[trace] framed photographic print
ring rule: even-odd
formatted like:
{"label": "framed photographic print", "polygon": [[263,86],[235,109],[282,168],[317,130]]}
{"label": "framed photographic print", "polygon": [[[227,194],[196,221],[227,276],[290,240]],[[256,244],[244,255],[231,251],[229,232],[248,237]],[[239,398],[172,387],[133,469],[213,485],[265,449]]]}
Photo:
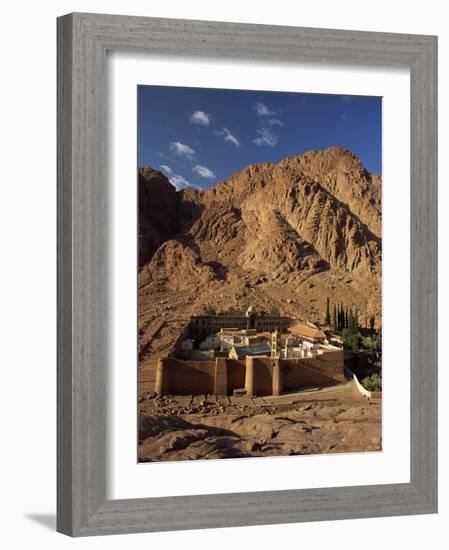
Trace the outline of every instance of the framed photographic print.
{"label": "framed photographic print", "polygon": [[58,21],[58,531],[74,536],[307,521],[437,512],[436,184],[436,37],[84,14],[71,14]]}

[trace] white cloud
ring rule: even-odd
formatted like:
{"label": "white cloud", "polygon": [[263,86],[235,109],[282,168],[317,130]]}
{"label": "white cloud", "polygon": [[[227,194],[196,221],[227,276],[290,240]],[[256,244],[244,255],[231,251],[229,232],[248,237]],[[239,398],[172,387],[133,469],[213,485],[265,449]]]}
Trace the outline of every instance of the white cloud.
{"label": "white cloud", "polygon": [[192,184],[182,176],[178,174],[173,176],[172,175],[169,180],[171,184],[175,187],[177,191],[188,188],[193,188],[202,191],[202,189],[199,185]]}
{"label": "white cloud", "polygon": [[190,184],[183,176],[179,175],[175,175],[169,179],[170,183],[177,189],[175,190],[180,190],[185,188],[190,187]]}
{"label": "white cloud", "polygon": [[277,114],[276,111],[270,109],[268,106],[261,102],[258,102],[253,105],[253,108],[258,116],[271,116]]}
{"label": "white cloud", "polygon": [[200,177],[208,179],[212,179],[216,177],[216,175],[210,169],[205,166],[201,165],[195,165],[193,169],[192,170],[197,173]]}
{"label": "white cloud", "polygon": [[253,140],[255,144],[259,146],[263,146],[274,147],[277,143],[278,137],[269,130],[264,128],[257,130],[258,137]]}
{"label": "white cloud", "polygon": [[192,158],[195,153],[195,151],[190,147],[180,142],[171,142],[169,146],[170,150],[176,154],[183,157]]}
{"label": "white cloud", "polygon": [[228,128],[224,127],[221,131],[216,131],[216,134],[219,135],[223,136],[225,141],[232,143],[237,147],[241,145],[239,140],[234,136]]}
{"label": "white cloud", "polygon": [[210,122],[210,115],[209,115],[203,111],[196,111],[190,116],[190,120],[192,123],[204,126],[209,126]]}
{"label": "white cloud", "polygon": [[284,125],[284,124],[280,119],[276,118],[272,118],[268,120],[268,123],[272,125],[277,126],[283,127]]}
{"label": "white cloud", "polygon": [[173,174],[173,171],[168,165],[162,164],[160,166],[165,173],[169,176]]}

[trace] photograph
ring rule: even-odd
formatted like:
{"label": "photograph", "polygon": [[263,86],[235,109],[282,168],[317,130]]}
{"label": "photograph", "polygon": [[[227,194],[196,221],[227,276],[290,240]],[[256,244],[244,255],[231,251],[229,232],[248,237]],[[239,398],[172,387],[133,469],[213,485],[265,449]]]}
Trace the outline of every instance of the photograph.
{"label": "photograph", "polygon": [[155,86],[141,85],[137,86],[137,115],[138,255],[137,276],[138,332],[137,399],[138,421],[138,462],[375,452],[382,451],[382,97],[312,93]]}

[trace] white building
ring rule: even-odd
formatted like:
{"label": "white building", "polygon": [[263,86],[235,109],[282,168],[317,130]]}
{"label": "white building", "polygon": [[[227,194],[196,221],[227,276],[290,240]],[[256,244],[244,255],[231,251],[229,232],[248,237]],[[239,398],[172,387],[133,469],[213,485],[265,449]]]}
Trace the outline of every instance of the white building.
{"label": "white building", "polygon": [[284,350],[283,357],[287,359],[300,358],[306,358],[311,356],[309,349],[305,347],[301,346],[285,346]]}
{"label": "white building", "polygon": [[223,329],[217,334],[221,351],[226,351],[230,350],[234,346],[241,346],[248,345],[248,341],[247,336],[249,331],[251,335],[256,334],[256,331],[250,331],[238,329]]}
{"label": "white building", "polygon": [[218,335],[216,334],[211,334],[206,337],[199,345],[200,350],[201,349],[219,349],[220,347],[220,339]]}

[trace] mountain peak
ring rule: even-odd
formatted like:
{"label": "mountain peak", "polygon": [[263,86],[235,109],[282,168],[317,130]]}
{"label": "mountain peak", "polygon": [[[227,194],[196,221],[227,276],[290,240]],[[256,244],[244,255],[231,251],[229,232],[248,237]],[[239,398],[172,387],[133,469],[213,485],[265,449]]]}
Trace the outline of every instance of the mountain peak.
{"label": "mountain peak", "polygon": [[172,194],[177,190],[164,173],[149,166],[142,166],[138,168],[139,187],[140,185],[143,189],[143,193],[155,193]]}
{"label": "mountain peak", "polygon": [[292,164],[301,167],[307,167],[308,171],[313,170],[314,172],[327,173],[331,171],[348,172],[355,171],[360,172],[364,170],[362,162],[354,153],[347,149],[339,146],[331,146],[323,151],[317,150],[307,151],[301,155],[288,157],[279,163],[285,165]]}
{"label": "mountain peak", "polygon": [[361,159],[349,150],[338,146],[333,146],[323,151],[309,151],[300,156],[288,157],[278,164],[284,169],[295,168],[306,176],[317,182],[337,199],[347,205],[350,209],[376,236],[381,237],[381,198],[380,177],[374,177],[364,168]]}

